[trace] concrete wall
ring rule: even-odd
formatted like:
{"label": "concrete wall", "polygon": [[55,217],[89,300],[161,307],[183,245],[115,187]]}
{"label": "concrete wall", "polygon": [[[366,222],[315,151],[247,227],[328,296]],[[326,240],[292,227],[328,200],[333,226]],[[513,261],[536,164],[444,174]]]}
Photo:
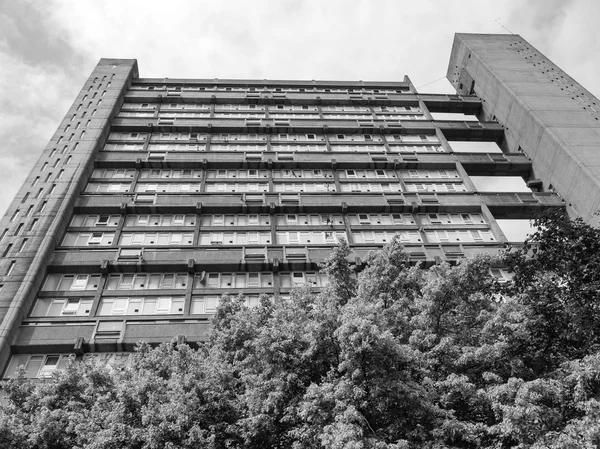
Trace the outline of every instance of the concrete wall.
{"label": "concrete wall", "polygon": [[460,94],[474,93],[483,100],[482,115],[486,118],[495,117],[505,128],[504,150],[512,152],[522,151],[532,160],[533,170],[532,179],[541,179],[544,190],[554,190],[564,199],[569,213],[572,217],[582,217],[588,224],[600,226],[600,101],[521,37],[514,35],[456,34],[448,68],[447,77]]}
{"label": "concrete wall", "polygon": [[[4,366],[10,354],[10,346],[21,321],[27,314],[45,273],[47,264],[68,222],[75,201],[93,167],[94,156],[105,142],[110,130],[110,120],[123,102],[123,94],[133,78],[138,76],[136,60],[125,60],[101,59],[93,71],[60,124],[57,130],[0,222],[0,235],[5,234],[0,243],[0,250],[4,256],[0,261],[0,359],[0,366]],[[19,252],[24,239],[28,239],[24,250]]]}

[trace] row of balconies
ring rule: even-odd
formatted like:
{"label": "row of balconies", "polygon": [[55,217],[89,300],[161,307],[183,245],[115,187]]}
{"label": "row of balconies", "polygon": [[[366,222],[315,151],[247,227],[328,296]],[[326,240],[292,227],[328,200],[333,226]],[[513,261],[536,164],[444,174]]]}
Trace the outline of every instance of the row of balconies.
{"label": "row of balconies", "polygon": [[412,93],[402,88],[402,93],[392,93],[358,92],[354,93],[334,92],[245,92],[225,91],[203,92],[199,91],[151,90],[131,89],[126,93],[125,102],[179,102],[218,103],[222,104],[233,103],[250,104],[254,103],[265,104],[323,104],[342,105],[346,104],[377,105],[418,105],[418,101],[424,101],[428,109],[432,112],[448,112],[477,113],[481,107],[481,100],[475,96],[463,96],[443,94],[424,94]]}
{"label": "row of balconies", "polygon": [[360,193],[323,193],[260,193],[222,194],[206,193],[169,195],[165,194],[146,194],[82,195],[75,202],[75,213],[278,213],[299,213],[366,212],[379,213],[383,212],[414,213],[459,212],[479,211],[483,204],[489,208],[496,218],[529,218],[538,211],[554,207],[564,207],[562,200],[555,193],[458,193],[448,194],[426,193],[390,193],[386,194]]}
{"label": "row of balconies", "polygon": [[346,154],[318,153],[298,153],[283,154],[274,152],[250,153],[212,153],[168,152],[159,160],[148,153],[133,152],[115,152],[103,151],[97,155],[95,165],[99,167],[138,168],[146,167],[159,168],[196,168],[208,169],[215,168],[231,169],[248,167],[266,169],[270,168],[275,169],[371,169],[375,168],[386,169],[442,169],[455,166],[458,161],[472,175],[493,173],[499,175],[527,176],[531,170],[531,162],[523,153],[504,154],[500,153],[427,153],[387,154],[383,152],[377,155],[360,153]]}

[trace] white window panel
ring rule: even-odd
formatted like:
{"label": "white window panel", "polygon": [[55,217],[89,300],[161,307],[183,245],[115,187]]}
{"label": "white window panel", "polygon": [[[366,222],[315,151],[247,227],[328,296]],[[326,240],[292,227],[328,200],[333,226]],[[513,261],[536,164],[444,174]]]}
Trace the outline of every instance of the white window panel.
{"label": "white window panel", "polygon": [[110,133],[109,138],[109,140],[143,140],[147,137],[147,133]]}
{"label": "white window panel", "polygon": [[98,286],[101,275],[88,275],[64,274],[52,273],[47,275],[45,282],[41,289],[43,291],[61,291],[84,290],[96,290]]}
{"label": "white window panel", "polygon": [[470,214],[428,214],[420,215],[420,220],[425,224],[432,224],[434,225],[439,224],[473,224],[471,225],[480,224],[487,224],[482,215],[474,213]]}
{"label": "white window panel", "polygon": [[86,193],[119,193],[128,192],[131,187],[131,183],[88,183],[85,190]]}
{"label": "white window panel", "polygon": [[98,310],[98,316],[129,315],[179,315],[183,314],[184,296],[161,296],[159,297],[110,297],[102,298]]}
{"label": "white window panel", "polygon": [[277,231],[277,244],[301,244],[305,245],[326,244],[336,244],[340,238],[347,238],[344,232],[325,231],[299,231],[301,232],[293,231]]}
{"label": "white window panel", "polygon": [[273,177],[293,178],[332,178],[333,176],[330,170],[322,170],[318,169],[314,170],[290,169],[286,169],[282,170],[273,170]]}
{"label": "white window panel", "polygon": [[159,114],[159,118],[167,118],[189,119],[202,118],[206,118],[210,117],[210,112],[184,112],[166,111],[162,112],[162,110]]}
{"label": "white window panel", "polygon": [[[281,112],[282,111],[311,111],[309,112],[317,111],[317,107],[309,105],[285,105],[280,104],[274,105],[269,106],[269,111]],[[285,91],[299,91],[296,89],[282,89]]]}
{"label": "white window panel", "polygon": [[280,274],[281,288],[292,288],[297,286],[308,285],[315,287],[323,287],[327,285],[327,279],[325,275],[315,272],[285,272]]}
{"label": "white window panel", "polygon": [[321,108],[324,112],[327,111],[351,112],[369,112],[369,108],[365,106],[331,106],[327,105],[329,106],[322,106]]}
{"label": "white window panel", "polygon": [[111,245],[114,237],[114,233],[99,233],[79,232],[81,233],[73,232],[67,232],[64,237],[62,245],[65,246],[106,246]]}
{"label": "white window panel", "polygon": [[249,134],[232,134],[223,133],[219,134],[212,134],[212,140],[217,141],[221,141],[225,142],[230,141],[252,141],[254,140],[265,141],[267,137],[263,134],[247,133]]}
{"label": "white window panel", "polygon": [[144,144],[113,144],[107,143],[101,151],[117,152],[140,151],[144,150]]}
{"label": "white window panel", "polygon": [[433,135],[387,135],[386,138],[391,141],[398,142],[406,142],[415,143],[420,142],[418,143],[424,142],[422,143],[429,142],[439,142],[437,136]]}
{"label": "white window panel", "polygon": [[382,145],[331,145],[331,152],[362,152],[385,153],[385,147]]}
{"label": "white window panel", "polygon": [[119,179],[124,178],[132,178],[135,176],[136,170],[120,169],[95,169],[92,174],[91,178],[115,179],[115,178]]}
{"label": "white window panel", "polygon": [[270,215],[204,215],[202,218],[202,226],[254,226],[258,225],[262,226],[266,226],[270,224]]}
{"label": "white window panel", "polygon": [[206,192],[222,193],[233,192],[268,192],[268,184],[256,183],[206,183]]}
{"label": "white window panel", "polygon": [[301,145],[303,144],[289,145],[275,144],[271,146],[272,151],[279,152],[326,152],[328,148],[324,145]]}
{"label": "white window panel", "polygon": [[405,183],[407,191],[414,192],[462,192],[466,191],[466,187],[460,183],[445,184],[439,183]]}
{"label": "white window panel", "polygon": [[93,299],[91,298],[38,298],[31,313],[30,317],[47,317],[70,316],[89,316]]}
{"label": "white window panel", "polygon": [[343,217],[339,214],[323,214],[319,215],[315,214],[289,214],[285,215],[277,215],[277,223],[280,225],[287,225],[291,226],[298,225],[324,225],[328,226],[335,225],[344,225]]}
{"label": "white window panel", "polygon": [[16,375],[17,369],[22,365],[25,369],[25,378],[51,378],[55,372],[64,371],[71,358],[75,358],[75,354],[16,354],[12,356],[5,373],[5,377],[12,377]]}
{"label": "white window panel", "polygon": [[447,231],[425,231],[426,240],[430,243],[437,243],[450,242],[449,237],[446,232]]}
{"label": "white window panel", "polygon": [[157,104],[147,103],[124,103],[121,108],[122,109],[156,109],[158,105]]}
{"label": "white window panel", "polygon": [[306,113],[302,114],[298,113],[299,114],[291,113],[277,113],[273,112],[269,114],[270,118],[277,119],[319,119],[319,115],[318,114]]}
{"label": "white window panel", "polygon": [[218,232],[204,233],[200,233],[200,245],[234,245],[257,244],[271,244],[271,236],[270,232],[262,231],[264,232],[228,232],[222,233]]}
{"label": "white window panel", "polygon": [[419,231],[357,231],[352,233],[355,243],[363,244],[383,244],[391,242],[394,236],[398,236],[402,242],[409,243],[421,243],[422,241]]}
{"label": "white window panel", "polygon": [[468,224],[481,224],[486,223],[486,222],[481,214],[454,214],[452,216],[454,221],[454,219],[455,215],[458,215],[457,220],[459,216],[461,218],[460,219],[463,223]]}
{"label": "white window panel", "polygon": [[213,314],[216,312],[220,299],[220,297],[216,295],[206,295],[204,296],[196,296],[192,298],[190,314]]}
{"label": "white window panel", "polygon": [[324,135],[310,134],[274,134],[270,137],[272,141],[316,141],[314,142],[321,141],[325,141]]}
{"label": "white window panel", "polygon": [[426,153],[435,152],[437,153],[444,152],[444,150],[441,146],[423,145],[414,146],[408,145],[394,145],[390,147],[391,152],[395,154],[398,153]]}
{"label": "white window panel", "polygon": [[196,222],[196,215],[170,215],[166,214],[164,215],[128,215],[125,219],[125,226],[137,226],[141,227],[160,226],[194,226]]}
{"label": "white window panel", "polygon": [[340,186],[342,192],[400,192],[402,191],[401,187],[399,183],[341,183]]}
{"label": "white window panel", "polygon": [[246,110],[251,111],[261,111],[265,109],[265,105],[245,104],[216,104],[215,107],[215,111],[235,111],[239,110],[242,111]]}
{"label": "white window panel", "polygon": [[129,233],[125,232],[121,235],[120,244],[122,246],[139,245],[146,245],[150,246],[159,245],[193,245],[193,233],[182,233],[178,232],[166,233]]}
{"label": "white window panel", "polygon": [[335,192],[335,184],[331,183],[275,183],[274,186],[274,192],[309,192],[311,193],[316,192]]}
{"label": "white window panel", "polygon": [[406,224],[410,225],[415,224],[415,220],[411,214],[391,214],[390,218],[391,218],[393,224]]}
{"label": "white window panel", "polygon": [[414,217],[410,214],[351,214],[347,216],[351,225],[398,225],[396,224],[405,225],[415,225]]}
{"label": "white window panel", "polygon": [[213,179],[217,178],[224,179],[239,179],[239,178],[243,179],[250,178],[248,179],[257,178],[268,178],[267,171],[265,170],[209,170],[207,173],[207,178]]}
{"label": "white window panel", "polygon": [[195,152],[206,151],[206,143],[173,143],[155,144],[157,143],[148,145],[147,151],[151,153],[180,152]]}
{"label": "white window panel", "polygon": [[70,225],[72,227],[85,227],[108,226],[116,226],[119,224],[120,216],[118,215],[91,215],[79,214],[73,216]]}
{"label": "white window panel", "polygon": [[151,178],[173,179],[186,178],[202,178],[202,170],[165,170],[149,169],[145,169],[140,171],[140,179]]}
{"label": "white window panel", "polygon": [[200,183],[195,183],[192,184],[188,183],[162,183],[158,184],[154,183],[149,184],[143,183],[139,183],[136,187],[135,191],[142,193],[147,192],[170,193],[181,193],[200,192]]}
{"label": "white window panel", "polygon": [[258,178],[268,178],[267,172],[264,170],[226,170],[209,170],[207,173],[207,178],[212,179],[235,179]]}
{"label": "white window panel", "polygon": [[378,142],[382,141],[382,137],[378,135],[366,134],[332,134],[328,136],[331,141],[346,142],[369,142],[371,141]]}
{"label": "white window panel", "polygon": [[269,288],[273,286],[273,274],[269,272],[261,273],[239,273],[208,273],[196,274],[194,284],[194,289],[215,288],[221,289],[240,288]]}

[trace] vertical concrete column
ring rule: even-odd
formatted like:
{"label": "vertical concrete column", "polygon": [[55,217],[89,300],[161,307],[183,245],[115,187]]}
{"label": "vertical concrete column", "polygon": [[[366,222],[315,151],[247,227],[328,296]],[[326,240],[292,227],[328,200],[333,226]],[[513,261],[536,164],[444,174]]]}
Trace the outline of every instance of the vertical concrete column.
{"label": "vertical concrete column", "polygon": [[456,162],[456,169],[459,175],[466,187],[468,191],[472,192],[476,192],[476,188],[472,181],[471,180],[467,172],[461,162],[457,161]]}
{"label": "vertical concrete column", "polygon": [[493,234],[497,237],[498,242],[505,243],[509,241],[498,224],[495,218],[489,209],[487,205],[482,203],[481,206],[481,212],[484,217],[490,224],[490,228]]}
{"label": "vertical concrete column", "polygon": [[[94,159],[110,132],[110,121],[122,103],[125,92],[132,80],[138,76],[137,62],[133,60],[101,59],[75,100],[8,210],[8,214],[0,222],[0,230],[9,229],[15,238],[14,232],[21,223],[24,229],[29,229],[31,219],[38,219],[38,224],[34,230],[22,232],[19,236],[29,238],[28,250],[16,255],[10,274],[0,273],[0,283],[5,286],[0,292],[0,367],[4,367],[10,355],[10,347],[17,328],[31,306],[46,269],[46,265],[60,237],[66,228],[73,205],[92,171]],[[73,146],[72,159],[60,179],[48,180],[55,186],[51,192],[34,199],[31,188],[33,181],[49,164],[50,154],[65,143]],[[26,220],[10,222],[10,215],[19,207],[27,208],[45,201],[46,205],[43,211],[35,213]],[[90,120],[74,132],[63,132],[73,117],[81,117],[85,111]],[[101,93],[92,100],[89,87],[101,82],[107,83]],[[14,243],[14,238],[6,239],[2,244]]]}
{"label": "vertical concrete column", "polygon": [[423,113],[423,114],[427,120],[434,121],[434,119],[423,100],[419,100],[419,108]]}

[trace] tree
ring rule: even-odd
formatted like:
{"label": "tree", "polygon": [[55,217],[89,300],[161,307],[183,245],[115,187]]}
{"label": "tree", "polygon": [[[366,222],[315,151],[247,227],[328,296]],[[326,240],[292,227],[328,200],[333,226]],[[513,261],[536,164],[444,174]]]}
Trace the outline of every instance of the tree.
{"label": "tree", "polygon": [[[109,368],[88,363],[73,363],[52,379],[35,384],[24,378],[24,371],[2,385],[7,396],[0,406],[0,446],[10,448],[292,448],[296,449],[329,448],[393,449],[426,448],[588,448],[600,446],[600,371],[598,298],[600,234],[582,223],[552,216],[538,219],[539,230],[521,248],[496,257],[478,256],[453,265],[443,263],[426,270],[412,264],[398,239],[365,258],[364,269],[356,275],[349,246],[342,241],[322,267],[331,283],[319,293],[306,286],[293,291],[290,298],[272,302],[264,296],[257,307],[246,308],[243,297],[223,297],[215,316],[207,343],[195,350],[184,344],[153,347],[140,343],[130,366]],[[514,282],[501,286],[490,276],[490,267],[503,263],[514,272]]]}

